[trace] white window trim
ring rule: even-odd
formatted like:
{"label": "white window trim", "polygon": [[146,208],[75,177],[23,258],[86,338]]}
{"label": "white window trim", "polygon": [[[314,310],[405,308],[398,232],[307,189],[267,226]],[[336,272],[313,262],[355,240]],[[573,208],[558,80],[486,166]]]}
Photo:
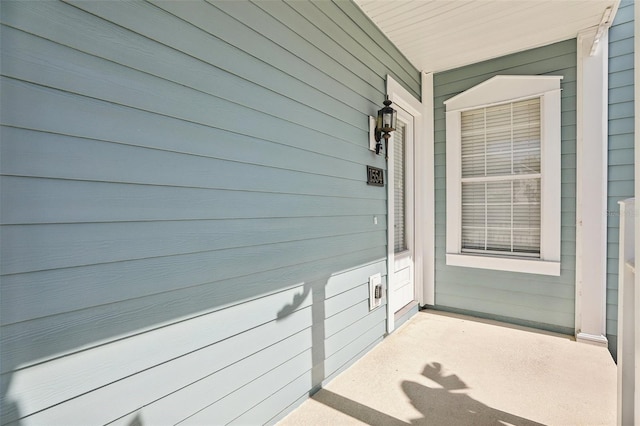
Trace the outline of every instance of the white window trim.
{"label": "white window trim", "polygon": [[[509,76],[501,75],[492,78],[444,102],[446,109],[446,178],[447,191],[446,265],[556,276],[560,276],[561,190],[561,102],[560,81],[563,76]],[[541,249],[540,258],[530,259],[515,257],[468,254],[461,252],[461,115],[463,111],[527,99],[539,97],[541,101],[541,233],[540,239]]]}

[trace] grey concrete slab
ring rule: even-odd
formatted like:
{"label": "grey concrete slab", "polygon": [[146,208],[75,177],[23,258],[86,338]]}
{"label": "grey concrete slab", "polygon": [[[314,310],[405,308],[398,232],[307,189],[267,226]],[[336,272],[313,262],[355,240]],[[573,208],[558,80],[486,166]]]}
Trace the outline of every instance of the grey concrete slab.
{"label": "grey concrete slab", "polygon": [[606,348],[577,342],[570,336],[561,335],[448,313],[427,310],[420,312],[404,325],[280,422],[278,426],[367,424],[374,425],[582,425],[614,425],[616,412],[616,367]]}

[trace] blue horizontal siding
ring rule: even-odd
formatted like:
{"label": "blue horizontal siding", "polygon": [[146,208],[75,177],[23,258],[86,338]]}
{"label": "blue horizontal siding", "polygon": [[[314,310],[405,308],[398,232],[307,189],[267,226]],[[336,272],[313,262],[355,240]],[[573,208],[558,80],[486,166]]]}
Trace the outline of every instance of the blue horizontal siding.
{"label": "blue horizontal siding", "polygon": [[368,149],[369,116],[375,114],[384,97],[387,74],[419,98],[420,74],[352,2],[85,2],[70,1],[2,3],[0,194],[0,273],[2,424],[15,421],[25,424],[107,424],[202,422],[266,423],[278,418],[369,350],[385,336],[386,306],[369,311],[368,277],[379,272],[386,287],[386,190],[366,184],[366,164],[386,169],[385,160]]}

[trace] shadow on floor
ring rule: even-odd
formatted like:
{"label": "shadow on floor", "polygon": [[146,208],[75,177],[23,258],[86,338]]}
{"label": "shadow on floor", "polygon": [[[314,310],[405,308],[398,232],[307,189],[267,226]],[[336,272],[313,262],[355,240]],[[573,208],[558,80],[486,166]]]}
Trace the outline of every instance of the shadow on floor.
{"label": "shadow on floor", "polygon": [[413,419],[408,423],[370,407],[324,389],[317,393],[313,398],[317,401],[362,422],[372,425],[389,426],[412,425],[503,425],[508,424],[516,426],[541,426],[541,424],[515,415],[492,408],[472,398],[462,391],[469,388],[457,375],[443,376],[442,367],[439,363],[425,365],[422,375],[442,386],[432,388],[416,382],[408,381],[402,382],[402,388],[415,409],[421,413],[422,417]]}

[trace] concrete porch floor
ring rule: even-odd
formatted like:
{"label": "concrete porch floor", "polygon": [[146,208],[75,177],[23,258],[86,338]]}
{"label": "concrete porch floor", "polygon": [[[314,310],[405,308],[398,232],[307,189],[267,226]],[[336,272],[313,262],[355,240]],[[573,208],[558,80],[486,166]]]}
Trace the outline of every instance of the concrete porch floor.
{"label": "concrete porch floor", "polygon": [[576,342],[571,337],[448,313],[427,310],[420,312],[361,359],[281,421],[278,426],[321,425],[346,425],[363,424],[392,426],[407,425],[616,425],[616,367],[606,348]]}

